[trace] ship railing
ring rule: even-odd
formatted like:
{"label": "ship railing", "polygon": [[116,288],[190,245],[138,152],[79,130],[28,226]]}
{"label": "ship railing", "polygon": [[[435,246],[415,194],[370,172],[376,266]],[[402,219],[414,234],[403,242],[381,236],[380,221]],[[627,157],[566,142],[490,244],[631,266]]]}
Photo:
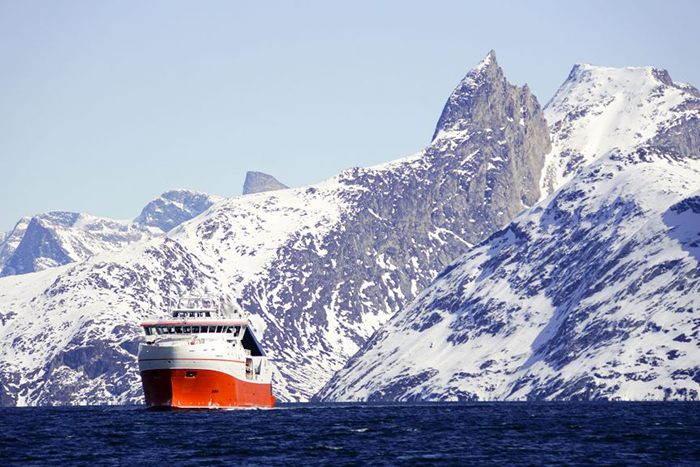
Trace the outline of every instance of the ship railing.
{"label": "ship railing", "polygon": [[218,308],[221,300],[217,296],[203,295],[182,295],[175,297],[167,297],[168,304],[172,307],[202,308]]}

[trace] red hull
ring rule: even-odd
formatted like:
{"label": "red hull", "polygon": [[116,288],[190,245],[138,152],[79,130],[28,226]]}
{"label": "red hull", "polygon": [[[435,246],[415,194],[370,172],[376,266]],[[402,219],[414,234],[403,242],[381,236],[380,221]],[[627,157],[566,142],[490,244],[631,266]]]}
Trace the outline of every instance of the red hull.
{"label": "red hull", "polygon": [[195,408],[264,407],[274,407],[275,399],[271,391],[271,384],[259,384],[243,381],[221,372],[211,370],[191,369],[159,369],[142,371],[141,375],[147,407]]}

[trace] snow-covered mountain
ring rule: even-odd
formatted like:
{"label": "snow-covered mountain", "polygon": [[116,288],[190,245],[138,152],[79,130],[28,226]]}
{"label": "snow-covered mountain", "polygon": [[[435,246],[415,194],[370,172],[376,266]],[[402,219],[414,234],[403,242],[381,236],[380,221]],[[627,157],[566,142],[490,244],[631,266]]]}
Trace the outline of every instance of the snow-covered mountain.
{"label": "snow-covered mountain", "polygon": [[185,221],[190,219],[203,212],[222,198],[188,190],[171,190],[150,202],[136,219],[124,221],[98,217],[82,213],[68,212],[49,212],[21,219],[11,232],[7,233],[0,242],[0,276],[24,274],[74,262],[104,251],[119,251],[129,244],[159,236]]}
{"label": "snow-covered mountain", "polygon": [[[680,126],[684,120],[697,118],[697,92],[692,86],[682,83],[674,83],[666,70],[649,67],[611,68],[582,64],[574,66],[568,78],[545,108],[545,115],[552,128],[553,151],[548,157],[542,180],[543,195],[547,195],[573,177],[576,173],[613,148],[630,149],[643,144],[648,144],[653,139],[656,146],[673,148],[677,145],[684,154],[697,152],[700,146],[693,125]],[[692,133],[684,136],[678,135],[673,130],[682,128]],[[669,140],[666,144],[661,138]]]}
{"label": "snow-covered mountain", "polygon": [[445,269],[417,300],[390,319],[315,397],[321,400],[409,400],[618,399],[697,399],[700,388],[700,121],[700,93],[689,85],[673,83],[666,71],[652,68],[610,68],[578,65],[544,111],[552,130],[553,151],[548,155],[542,182],[546,197]]}
{"label": "snow-covered mountain", "polygon": [[10,234],[7,242],[2,246],[3,256],[6,256],[0,275],[5,276],[34,272],[80,260],[97,253],[108,250],[118,250],[130,243],[154,236],[157,233],[128,221],[121,221],[102,218],[80,213],[58,211],[44,213],[28,218],[21,219]]}
{"label": "snow-covered mountain", "polygon": [[448,100],[432,143],[416,156],[369,168],[353,168],[315,186],[253,194],[220,201],[200,215],[170,230],[166,236],[129,244],[118,252],[105,252],[71,264],[28,275],[0,278],[0,383],[5,405],[139,402],[142,397],[135,359],[140,320],[163,307],[163,297],[172,290],[205,288],[239,301],[247,311],[276,367],[275,394],[283,400],[308,400],[389,317],[410,302],[444,267],[475,244],[502,227],[525,206],[540,198],[540,174],[550,145],[549,132],[541,108],[528,89],[509,85],[492,52],[460,83]]}
{"label": "snow-covered mountain", "polygon": [[134,221],[134,223],[143,226],[155,227],[166,233],[175,227],[197,216],[205,211],[215,203],[222,200],[222,198],[204,193],[183,189],[177,189],[168,191],[146,205],[139,216]]}

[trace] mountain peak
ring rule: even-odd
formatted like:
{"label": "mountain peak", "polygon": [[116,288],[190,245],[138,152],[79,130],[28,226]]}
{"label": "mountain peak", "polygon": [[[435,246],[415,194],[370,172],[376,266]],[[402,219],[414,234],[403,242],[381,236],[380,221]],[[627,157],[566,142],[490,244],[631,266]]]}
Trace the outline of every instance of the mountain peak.
{"label": "mountain peak", "polygon": [[512,87],[507,81],[497,61],[495,52],[492,50],[464,77],[449,97],[438,122],[433,138],[434,141],[441,132],[448,132],[463,131],[474,118],[475,113],[482,113],[478,110],[482,107],[488,107],[489,96],[505,90],[508,86]]}
{"label": "mountain peak", "polygon": [[287,189],[288,187],[280,182],[272,176],[263,172],[247,171],[243,189],[243,195],[272,191]]}
{"label": "mountain peak", "polygon": [[491,50],[482,60],[472,71],[479,70],[487,68],[492,67],[498,68],[499,66],[497,62],[496,54],[494,50]]}
{"label": "mountain peak", "polygon": [[618,85],[622,82],[628,82],[632,79],[652,85],[657,85],[662,84],[667,86],[683,88],[693,88],[682,83],[675,83],[666,69],[650,66],[611,67],[607,66],[594,65],[586,63],[580,63],[574,65],[567,79],[562,87],[571,82],[575,82],[595,80],[604,80]]}
{"label": "mountain peak", "polygon": [[166,232],[186,221],[192,219],[206,210],[213,204],[221,199],[201,192],[183,189],[176,189],[167,191],[144,207],[141,213],[133,222],[145,226],[156,227]]}
{"label": "mountain peak", "polygon": [[206,193],[194,190],[178,188],[169,190],[161,194],[160,197],[171,200],[179,200],[187,197],[194,196],[210,196]]}
{"label": "mountain peak", "polygon": [[[666,70],[649,66],[639,67],[613,67],[577,64],[572,69],[567,79],[545,107],[545,115],[552,130],[554,149],[549,156],[543,179],[543,194],[549,194],[598,157],[615,148],[626,152],[641,145],[661,145],[669,152],[684,157],[695,152],[698,130],[695,126],[700,112],[700,93],[690,85],[674,82]],[[680,139],[673,136],[682,130],[687,136]]]}

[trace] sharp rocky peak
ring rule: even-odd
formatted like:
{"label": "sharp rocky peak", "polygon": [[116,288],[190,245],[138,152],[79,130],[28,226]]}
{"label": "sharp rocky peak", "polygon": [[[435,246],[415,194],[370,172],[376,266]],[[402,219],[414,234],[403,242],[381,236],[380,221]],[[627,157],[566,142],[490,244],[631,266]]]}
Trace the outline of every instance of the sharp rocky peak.
{"label": "sharp rocky peak", "polygon": [[433,140],[437,139],[441,132],[461,131],[465,120],[470,120],[472,116],[472,110],[477,100],[494,87],[503,88],[506,82],[502,70],[498,64],[494,50],[491,50],[487,56],[463,78],[451,94],[446,103],[435,130]]}
{"label": "sharp rocky peak", "polygon": [[287,189],[288,187],[277,180],[277,179],[270,175],[262,172],[247,171],[242,194],[244,195],[272,191]]}

